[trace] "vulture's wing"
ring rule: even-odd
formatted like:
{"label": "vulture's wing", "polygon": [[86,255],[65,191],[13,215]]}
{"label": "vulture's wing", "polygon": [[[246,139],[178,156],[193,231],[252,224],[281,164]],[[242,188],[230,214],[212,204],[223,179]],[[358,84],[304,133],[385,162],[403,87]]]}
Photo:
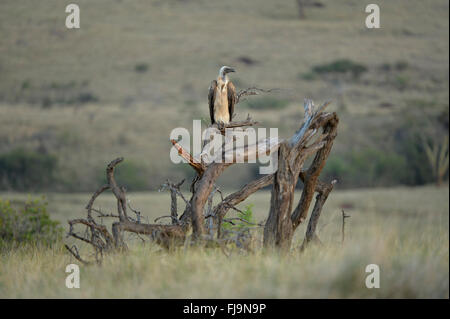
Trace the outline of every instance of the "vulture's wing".
{"label": "vulture's wing", "polygon": [[209,90],[208,96],[208,100],[210,113],[211,124],[213,124],[215,123],[214,116],[214,108],[215,94],[217,85],[217,81],[215,80],[214,79],[211,83]]}
{"label": "vulture's wing", "polygon": [[235,87],[231,81],[229,81],[227,85],[228,103],[229,114],[230,118],[229,121],[231,122],[233,118],[234,108],[236,101],[236,92]]}

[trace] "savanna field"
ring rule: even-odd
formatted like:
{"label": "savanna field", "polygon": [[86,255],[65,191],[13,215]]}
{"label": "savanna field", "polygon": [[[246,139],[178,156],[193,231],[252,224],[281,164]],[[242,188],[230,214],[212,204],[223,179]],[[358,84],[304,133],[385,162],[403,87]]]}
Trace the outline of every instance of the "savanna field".
{"label": "savanna field", "polygon": [[[302,253],[298,251],[305,229],[304,225],[298,229],[291,254],[283,257],[275,254],[264,254],[257,248],[254,253],[241,253],[234,249],[228,257],[219,249],[199,250],[182,247],[172,254],[151,243],[142,244],[139,240],[135,240],[128,253],[107,256],[101,266],[94,265],[84,266],[71,257],[64,248],[58,245],[52,249],[29,247],[9,252],[0,256],[0,298],[244,298],[449,298],[449,207],[448,186],[440,187],[429,186],[413,188],[371,189],[336,191],[329,198],[320,221],[318,235],[324,245],[320,247],[312,247]],[[62,194],[51,194],[47,196],[52,217],[64,223],[67,219],[80,216],[84,213],[82,208],[90,198],[89,194],[66,195]],[[134,207],[142,209],[144,217],[151,221],[164,213],[170,204],[170,195],[157,193],[133,193],[129,195]],[[240,206],[252,205],[256,221],[266,218],[270,196],[268,192],[263,191],[254,195]],[[80,289],[68,289],[65,285],[65,267],[70,263],[80,264]],[[368,264],[377,264],[380,268],[380,289],[368,289],[365,285],[366,276],[365,269]],[[110,195],[99,198],[99,206],[106,211],[114,209],[115,199]],[[346,220],[344,245],[341,241],[341,209],[344,205],[349,216]],[[26,200],[25,194],[1,193],[0,198],[9,198],[17,202]],[[255,247],[261,246],[261,230],[255,229]]]}
{"label": "savanna field", "polygon": [[[323,5],[307,6],[305,19],[299,20],[295,1],[135,0],[77,0],[81,10],[81,29],[65,29],[65,3],[55,0],[30,1],[2,0],[0,6],[0,205],[0,250],[0,298],[449,298],[449,188],[448,184],[449,48],[449,1],[440,0],[377,1],[381,9],[381,29],[366,30],[364,6],[358,1],[315,1]],[[262,227],[253,227],[252,253],[232,247],[228,253],[218,248],[200,249],[183,245],[170,253],[143,236],[128,235],[129,251],[105,255],[101,265],[82,265],[63,246],[77,244],[83,256],[92,259],[90,248],[65,236],[69,219],[87,216],[85,207],[94,191],[105,182],[105,165],[121,155],[126,159],[115,170],[118,183],[126,186],[131,206],[142,212],[142,221],[153,224],[156,217],[170,214],[170,193],[156,191],[168,177],[175,182],[186,179],[182,189],[187,198],[193,171],[188,165],[171,163],[169,133],[178,126],[192,130],[192,119],[202,120],[202,129],[209,125],[208,87],[222,65],[234,66],[238,72],[229,75],[238,90],[254,86],[275,91],[241,101],[235,109],[239,121],[250,115],[265,128],[277,127],[281,138],[290,137],[303,121],[303,98],[312,98],[318,105],[332,99],[328,110],[339,114],[338,134],[320,180],[327,182],[338,180],[325,205],[316,231],[322,245],[314,245],[300,252],[307,222],[300,225],[295,234],[291,251],[285,256],[262,250]],[[60,223],[63,237],[49,246],[29,244],[4,250],[2,216],[7,207],[23,208],[28,199],[42,198],[51,219]],[[217,181],[225,196],[259,176],[256,164],[237,164],[229,168]],[[269,213],[271,187],[258,191],[237,207],[251,210],[254,223],[264,222]],[[80,265],[80,289],[66,289],[66,266],[71,263]],[[380,267],[380,289],[366,289],[366,265],[375,264]],[[116,213],[116,200],[109,191],[98,198],[95,207],[107,213]],[[350,217],[345,220],[345,237],[342,241],[342,209]],[[434,147],[445,154],[430,157],[429,150]],[[434,165],[445,168],[438,179]],[[302,190],[298,188],[294,202],[298,201]],[[179,198],[179,214],[185,208]]]}

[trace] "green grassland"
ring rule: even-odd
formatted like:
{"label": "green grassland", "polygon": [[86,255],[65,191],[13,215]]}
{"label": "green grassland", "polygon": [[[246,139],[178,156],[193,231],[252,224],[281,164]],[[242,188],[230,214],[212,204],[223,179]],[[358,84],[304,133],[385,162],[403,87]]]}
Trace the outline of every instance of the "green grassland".
{"label": "green grassland", "polygon": [[[448,128],[448,1],[379,1],[382,27],[374,31],[364,27],[366,14],[360,1],[323,1],[323,8],[308,7],[306,20],[298,20],[295,1],[211,1],[201,0],[179,1],[78,1],[81,11],[81,29],[69,30],[65,28],[65,2],[45,0],[35,4],[29,1],[2,1],[0,15],[0,155],[19,148],[55,155],[58,160],[55,182],[36,187],[64,191],[91,191],[98,185],[104,165],[117,156],[124,156],[135,174],[128,174],[127,184],[141,190],[154,190],[166,177],[179,178],[189,175],[189,170],[168,160],[170,131],[176,127],[192,128],[192,119],[204,119],[205,126],[209,117],[206,99],[208,87],[221,65],[233,65],[238,71],[231,76],[238,89],[254,86],[281,89],[261,98],[241,103],[235,109],[241,119],[249,113],[265,127],[278,127],[281,137],[290,136],[302,121],[302,99],[309,97],[320,103],[332,98],[331,111],[338,111],[341,123],[331,159],[337,167],[352,154],[371,156],[370,149],[392,156],[394,162],[387,165],[403,168],[384,172],[385,180],[374,181],[373,176],[340,182],[351,187],[407,184],[411,185],[432,182],[427,171],[413,177],[424,158],[414,157],[399,146],[415,143],[403,135],[420,133],[429,136],[442,136]],[[357,78],[315,74],[313,68],[345,58],[367,70]],[[255,176],[253,171],[237,165],[230,177],[221,180],[228,187],[235,187]],[[351,165],[345,171],[336,169],[329,175],[348,176],[353,172],[357,176],[370,169]],[[417,164],[405,165],[414,160]]]}
{"label": "green grassland", "polygon": [[[440,188],[429,187],[333,191],[326,205],[317,230],[324,247],[313,247],[300,254],[298,249],[305,231],[305,225],[299,226],[293,245],[294,249],[289,256],[282,257],[274,254],[265,254],[257,248],[253,254],[243,254],[234,249],[228,258],[219,250],[181,249],[173,253],[168,253],[148,241],[144,246],[135,240],[128,253],[107,256],[101,265],[81,266],[81,289],[69,289],[65,287],[65,266],[70,263],[79,263],[62,248],[45,249],[25,248],[0,255],[0,297],[63,298],[87,297],[138,298],[340,298],[449,298],[449,207],[448,186]],[[82,208],[89,199],[90,194],[48,194],[49,210],[52,217],[64,223],[70,218],[85,214]],[[133,206],[141,210],[144,218],[152,222],[155,217],[168,214],[170,194],[152,193],[131,193],[129,197]],[[267,216],[270,198],[270,193],[263,191],[254,195],[241,204],[241,208],[251,203],[256,220],[264,220]],[[365,267],[369,264],[377,264],[380,268],[380,289],[367,289],[365,285]],[[109,194],[98,198],[98,206],[106,211],[114,209],[115,201]],[[351,217],[346,220],[345,245],[341,245],[341,210],[342,206]],[[17,205],[28,197],[22,194],[2,193],[0,198],[11,198]],[[261,231],[255,229],[256,247],[260,246]]]}

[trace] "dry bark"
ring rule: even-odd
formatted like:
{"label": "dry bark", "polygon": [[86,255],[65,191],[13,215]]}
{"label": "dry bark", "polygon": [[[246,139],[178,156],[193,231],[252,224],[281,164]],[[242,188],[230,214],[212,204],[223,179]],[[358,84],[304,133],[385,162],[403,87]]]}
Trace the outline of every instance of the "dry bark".
{"label": "dry bark", "polygon": [[320,243],[320,241],[316,233],[317,225],[324,205],[336,182],[334,179],[330,184],[323,184],[318,191],[318,189],[315,189],[318,193],[316,197],[316,201],[309,220],[305,236],[303,243],[301,247],[301,250],[305,249],[309,244],[313,242]]}
{"label": "dry bark", "polygon": [[[291,139],[280,146],[278,153],[278,169],[275,174],[271,197],[269,216],[264,229],[264,244],[265,248],[276,247],[285,252],[289,250],[294,233],[297,227],[306,219],[311,202],[318,183],[318,178],[324,166],[337,133],[338,119],[336,113],[322,113],[327,104],[325,104],[316,111],[312,102],[305,99],[305,120],[302,126]],[[315,152],[316,154],[313,161],[309,168],[303,174],[304,184],[300,201],[292,213],[295,187],[306,159]],[[323,132],[309,146],[308,144],[318,132],[321,127]]]}

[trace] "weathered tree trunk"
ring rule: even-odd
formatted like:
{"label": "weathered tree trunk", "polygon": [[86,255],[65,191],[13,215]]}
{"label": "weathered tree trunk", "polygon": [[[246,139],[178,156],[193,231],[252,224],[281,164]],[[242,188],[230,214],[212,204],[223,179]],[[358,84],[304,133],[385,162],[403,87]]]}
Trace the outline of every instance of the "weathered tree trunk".
{"label": "weathered tree trunk", "polygon": [[278,153],[278,169],[274,177],[274,181],[272,189],[270,209],[269,214],[264,231],[264,246],[267,247],[275,245],[283,250],[288,250],[292,239],[293,229],[290,214],[292,207],[295,186],[297,178],[293,174],[286,159],[287,159],[291,148],[285,143],[281,143]]}
{"label": "weathered tree trunk", "polygon": [[[336,114],[324,114],[319,110],[313,114],[314,107],[311,101],[305,101],[305,108],[307,116],[302,127],[289,142],[282,143],[278,152],[278,169],[275,174],[271,197],[271,205],[264,231],[264,244],[266,248],[276,247],[284,252],[289,251],[294,233],[297,227],[306,219],[310,205],[317,187],[318,178],[324,166],[337,133],[338,118]],[[304,185],[300,201],[294,211],[292,212],[294,194],[299,175],[308,156],[316,150],[313,162],[303,176]],[[320,211],[327,197],[318,197],[316,201],[318,210],[314,218],[320,217]],[[321,136],[308,147],[308,143],[320,127],[324,128]]]}
{"label": "weathered tree trunk", "polygon": [[212,190],[215,182],[221,174],[229,165],[225,163],[213,163],[208,167],[199,180],[196,184],[194,194],[192,200],[192,208],[191,212],[192,224],[194,239],[200,239],[204,233],[204,207],[208,198],[208,197]]}
{"label": "weathered tree trunk", "polygon": [[303,243],[301,247],[302,250],[306,248],[309,244],[314,242],[321,243],[316,233],[317,226],[319,219],[321,215],[322,209],[332,189],[337,180],[333,180],[330,184],[326,184],[319,189],[316,198],[315,204],[313,209],[311,215],[307,228],[305,236]]}
{"label": "weathered tree trunk", "polygon": [[297,206],[292,215],[293,226],[295,230],[306,218],[315,191],[318,178],[325,164],[331,150],[335,138],[337,134],[338,119],[336,114],[333,114],[333,117],[329,121],[325,123],[323,130],[323,134],[326,134],[325,144],[316,154],[312,163],[306,172],[306,177],[304,181],[304,187],[301,198]]}

